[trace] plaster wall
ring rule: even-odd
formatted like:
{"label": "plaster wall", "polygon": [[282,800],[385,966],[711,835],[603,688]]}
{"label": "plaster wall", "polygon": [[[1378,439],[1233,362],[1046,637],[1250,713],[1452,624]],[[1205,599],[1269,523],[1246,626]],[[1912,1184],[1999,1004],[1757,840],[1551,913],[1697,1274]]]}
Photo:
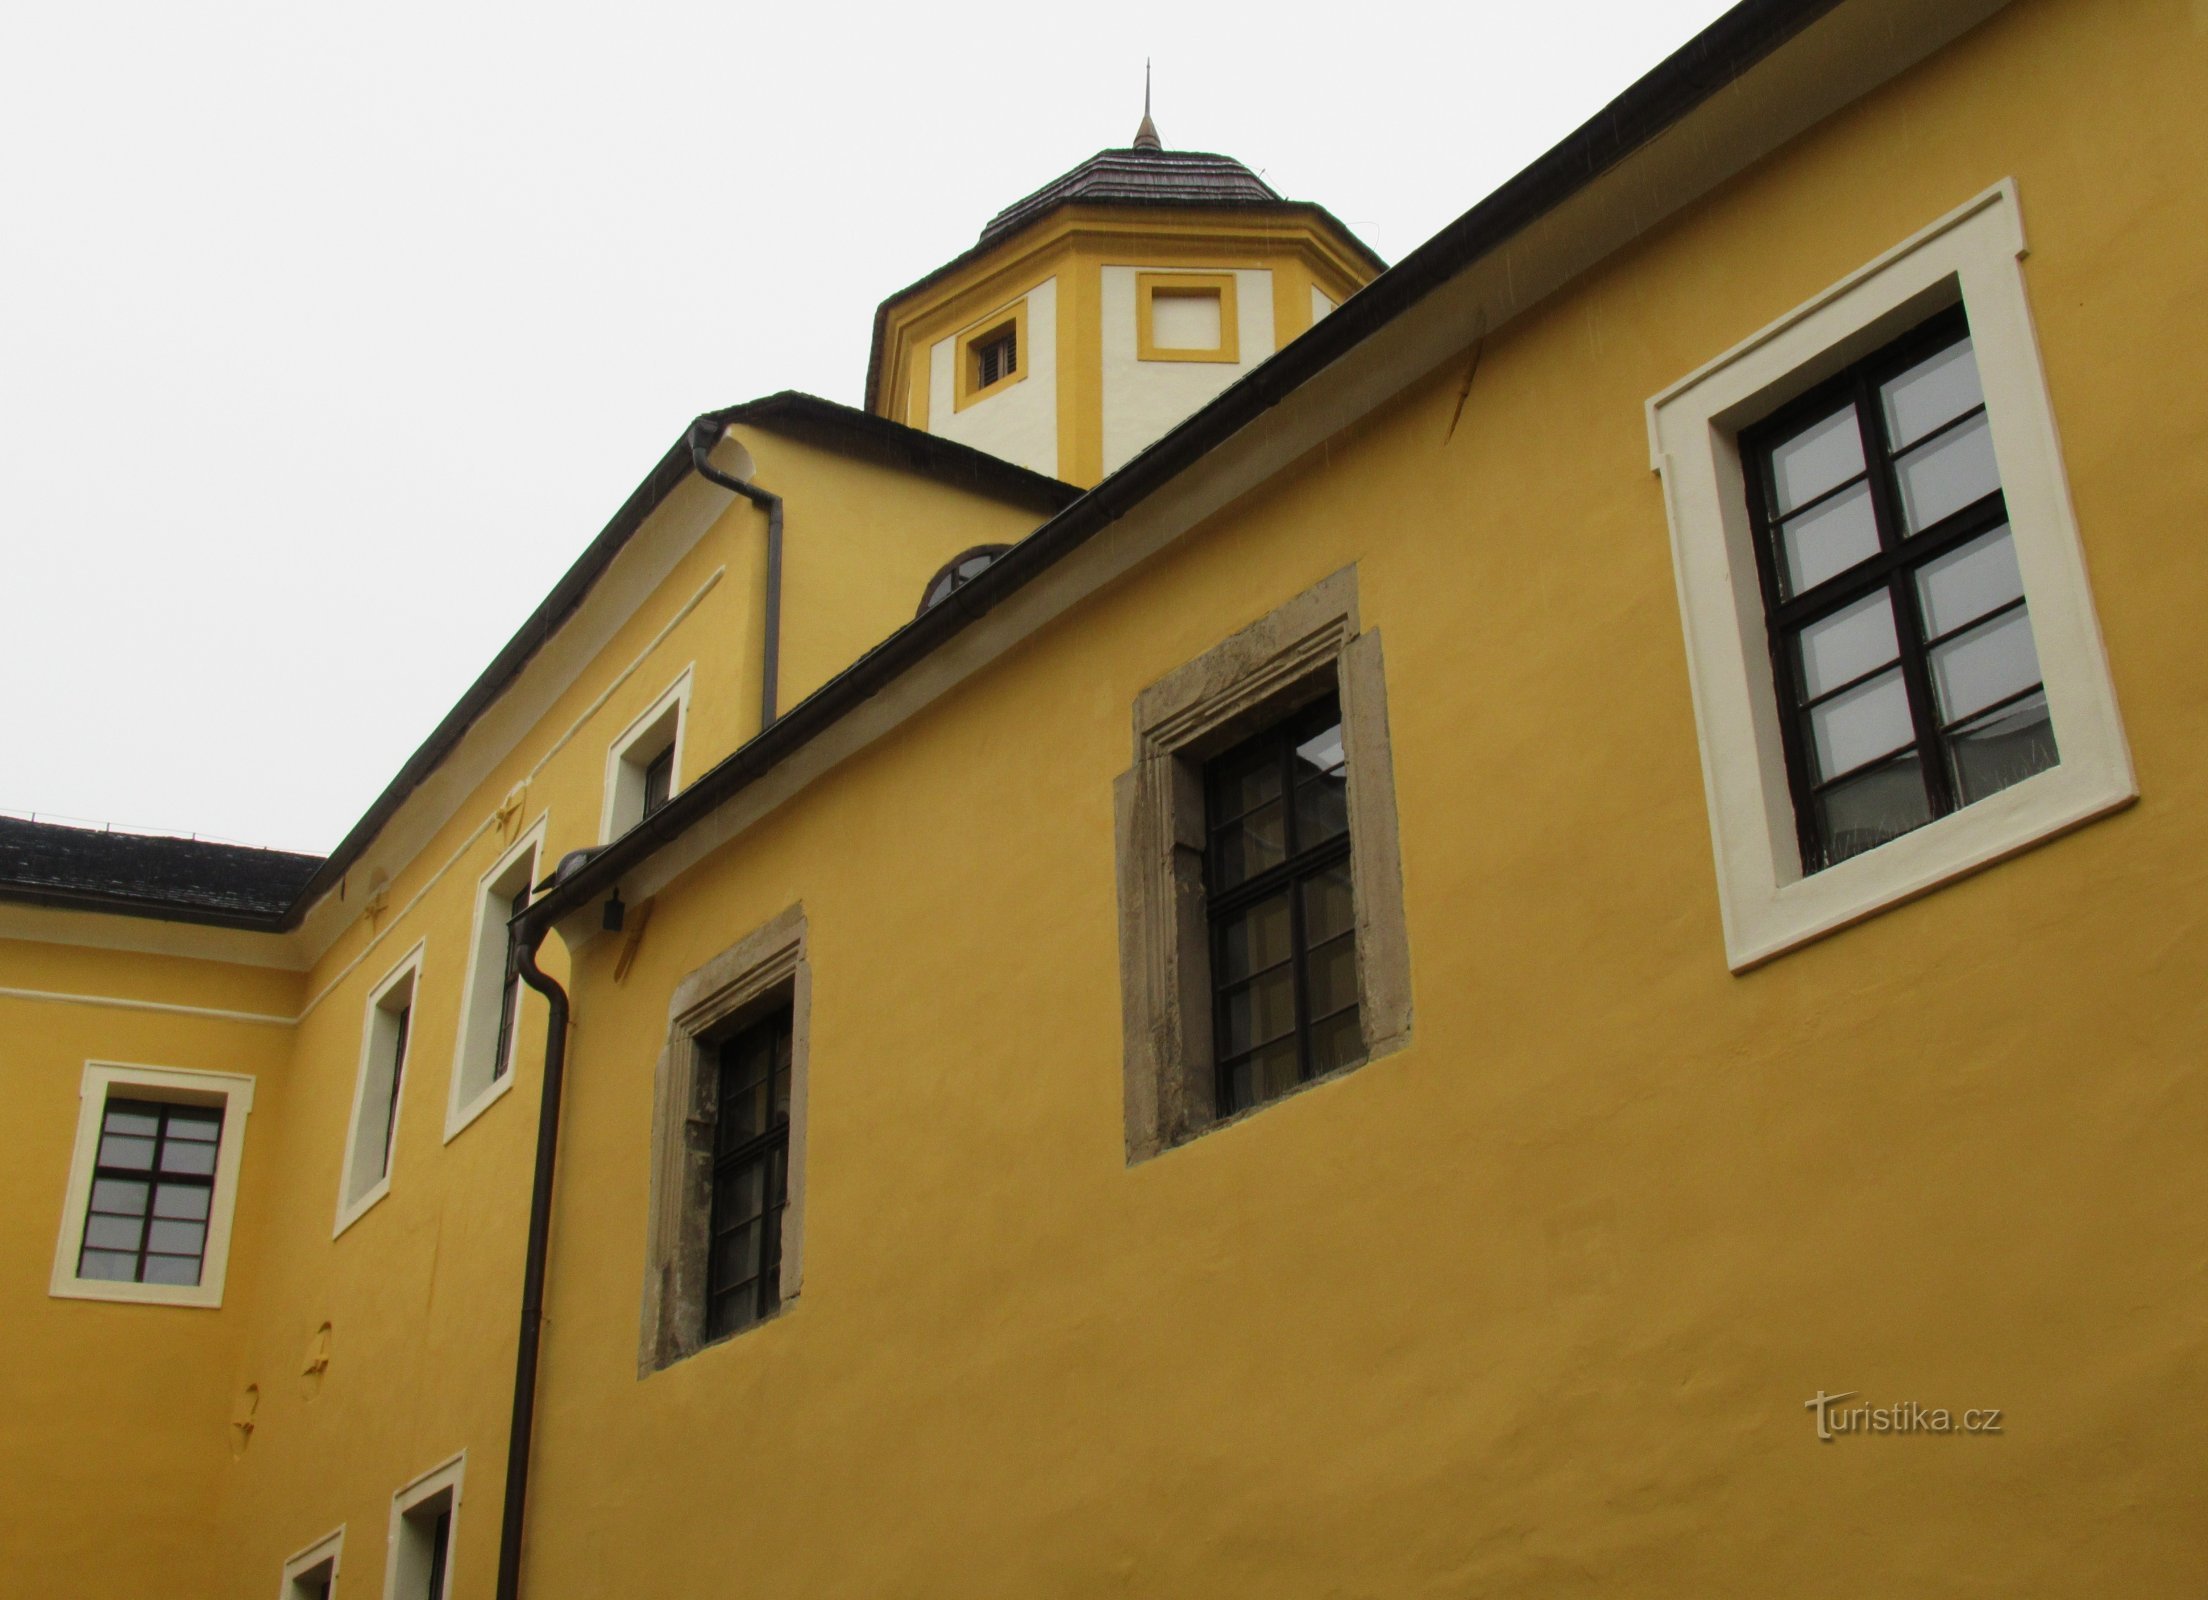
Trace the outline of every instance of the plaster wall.
{"label": "plaster wall", "polygon": [[1026,365],[1026,377],[961,409],[956,406],[957,335],[937,339],[930,347],[929,427],[933,433],[986,451],[1049,476],[1059,475],[1058,279],[1051,276],[1025,292],[1027,346],[1018,359]]}
{"label": "plaster wall", "polygon": [[1175,267],[1108,265],[1101,267],[1101,420],[1104,470],[1112,472],[1271,354],[1276,347],[1274,275],[1270,269],[1242,269],[1234,272],[1240,333],[1238,361],[1143,360],[1138,354],[1137,279],[1140,273],[1174,271]]}
{"label": "plaster wall", "polygon": [[[615,1568],[656,1592],[705,1592],[737,1564],[761,1592],[1155,1594],[2189,1593],[2205,1560],[2194,1465],[2208,1449],[2202,1266],[2208,873],[2194,623],[2208,601],[2188,511],[2208,489],[2203,410],[2182,379],[2205,353],[2188,241],[2208,226],[2208,134],[2188,112],[2208,85],[2208,43],[2188,8],[2024,1],[1489,338],[1459,415],[1469,352],[826,778],[669,888],[624,980],[609,940],[585,952],[532,1536],[535,1594],[582,1595]],[[1726,968],[1660,489],[1648,470],[1642,406],[1649,395],[2003,176],[2017,178],[2032,246],[2027,282],[2143,797],[2137,807],[1737,977]],[[1398,1053],[1133,1168],[1123,1156],[1111,794],[1143,688],[1348,563],[1386,650],[1416,1030]],[[637,1380],[651,1066],[678,976],[794,902],[805,904],[813,978],[806,1293],[785,1316]],[[1999,1438],[1816,1437],[1804,1402],[1818,1390],[2005,1413]]]}

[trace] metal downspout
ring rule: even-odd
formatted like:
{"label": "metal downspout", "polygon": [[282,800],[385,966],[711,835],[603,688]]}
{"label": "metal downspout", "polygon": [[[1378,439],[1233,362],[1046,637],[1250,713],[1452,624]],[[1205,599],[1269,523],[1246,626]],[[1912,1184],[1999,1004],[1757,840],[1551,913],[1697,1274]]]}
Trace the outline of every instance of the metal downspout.
{"label": "metal downspout", "polygon": [[496,1589],[497,1600],[519,1600],[520,1566],[534,1410],[569,1011],[569,995],[536,964],[537,948],[550,928],[546,927],[515,943],[513,966],[520,978],[547,999],[549,1011],[510,1430]]}
{"label": "metal downspout", "polygon": [[710,464],[710,453],[724,431],[723,425],[706,416],[694,421],[690,439],[693,467],[700,477],[742,496],[766,511],[768,536],[764,610],[760,731],[772,726],[777,716],[780,610],[781,606],[784,513],[782,498],[719,471]]}

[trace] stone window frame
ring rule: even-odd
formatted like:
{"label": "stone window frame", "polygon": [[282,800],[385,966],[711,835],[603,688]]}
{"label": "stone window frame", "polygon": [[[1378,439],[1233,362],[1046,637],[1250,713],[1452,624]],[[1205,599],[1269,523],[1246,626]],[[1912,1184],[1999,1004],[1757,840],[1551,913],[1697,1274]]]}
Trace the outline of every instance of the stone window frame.
{"label": "stone window frame", "polygon": [[[2139,794],[2097,620],[2022,273],[2026,244],[2015,180],[2005,178],[1645,402],[1652,465],[1662,482],[1701,755],[1726,954],[1731,971],[1744,971],[2131,804]],[[2002,488],[2058,745],[2059,765],[1816,873],[1803,871],[1784,751],[1739,433],[1937,311],[1959,302],[1967,312]]]}
{"label": "stone window frame", "polygon": [[1133,765],[1115,781],[1115,805],[1122,989],[1126,1159],[1130,1166],[1279,1103],[1277,1098],[1223,1120],[1216,1115],[1209,930],[1204,879],[1204,762],[1333,688],[1340,695],[1347,774],[1363,1057],[1299,1086],[1291,1095],[1340,1077],[1411,1042],[1412,994],[1380,631],[1360,629],[1355,566],[1337,572],[1145,689],[1133,704]]}
{"label": "stone window frame", "polygon": [[[651,1146],[651,1186],[638,1362],[640,1380],[712,1345],[739,1337],[788,1313],[798,1298],[802,1276],[811,979],[803,904],[791,907],[680,979],[669,1001],[667,1034],[655,1068]],[[714,1046],[786,999],[791,1011],[791,1096],[786,1208],[783,1215],[780,1304],[773,1314],[721,1338],[708,1340],[705,1332],[716,1075],[711,1069]]]}

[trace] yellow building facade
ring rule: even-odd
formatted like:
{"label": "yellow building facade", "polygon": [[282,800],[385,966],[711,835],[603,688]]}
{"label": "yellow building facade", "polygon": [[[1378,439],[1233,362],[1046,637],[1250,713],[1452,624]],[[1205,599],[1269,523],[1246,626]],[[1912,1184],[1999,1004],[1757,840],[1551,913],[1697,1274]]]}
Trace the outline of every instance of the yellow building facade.
{"label": "yellow building facade", "polygon": [[1103,155],[879,313],[867,413],[784,394],[699,419],[327,861],[0,821],[0,1066],[20,1137],[0,1185],[8,1371],[0,1594],[519,1595],[2193,1593],[2204,1563],[2203,1034],[2193,631],[2208,576],[2188,534],[2204,415],[2181,376],[2203,335],[2192,244],[2208,225],[2208,27],[2182,2],[1748,0],[1555,150],[1387,272],[1324,213],[1240,188],[1138,193],[1149,145]]}

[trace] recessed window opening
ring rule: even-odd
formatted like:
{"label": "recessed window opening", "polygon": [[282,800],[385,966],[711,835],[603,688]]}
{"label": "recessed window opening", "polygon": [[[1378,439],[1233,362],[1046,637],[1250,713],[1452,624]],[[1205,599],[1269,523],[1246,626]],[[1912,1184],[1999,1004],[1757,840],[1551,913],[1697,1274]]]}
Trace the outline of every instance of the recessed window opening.
{"label": "recessed window opening", "polygon": [[105,1105],[76,1275],[84,1279],[191,1286],[201,1282],[224,1111],[220,1106],[182,1105],[111,1095]]}
{"label": "recessed window opening", "polygon": [[507,1081],[515,1060],[518,1028],[525,1004],[524,985],[512,965],[511,920],[527,907],[540,862],[545,825],[541,818],[481,879],[447,1117],[448,1140]]}
{"label": "recessed window opening", "polygon": [[452,1590],[458,1512],[464,1462],[458,1458],[394,1496],[390,1542],[391,1559],[386,1588],[387,1600],[449,1600]]}
{"label": "recessed window opening", "polygon": [[973,365],[972,387],[977,390],[991,386],[1016,374],[1019,369],[1018,331],[1015,325],[1008,322],[975,338],[969,346],[969,358]]}
{"label": "recessed window opening", "polygon": [[1960,305],[1941,313],[1742,435],[1759,561],[1805,872],[1817,872],[2056,766],[2060,761],[1968,325]]}
{"label": "recessed window opening", "polygon": [[372,994],[368,1003],[353,1119],[345,1165],[339,1231],[386,1190],[393,1165],[396,1133],[408,1070],[422,948],[418,946]]}
{"label": "recessed window opening", "polygon": [[283,1571],[282,1600],[334,1600],[336,1578],[342,1551],[343,1530],[341,1529],[285,1562]]}
{"label": "recessed window opening", "polygon": [[1221,345],[1223,325],[1220,294],[1217,289],[1160,289],[1154,291],[1152,303],[1152,339],[1160,348],[1195,351],[1216,351]]}
{"label": "recessed window opening", "polygon": [[787,994],[772,1001],[767,1011],[709,1049],[713,1052],[715,1098],[706,1338],[719,1338],[765,1318],[780,1305],[782,1222],[787,1205],[793,1059],[793,1010]]}
{"label": "recessed window opening", "polygon": [[615,740],[609,753],[603,836],[608,840],[619,836],[665,805],[680,789],[684,719],[693,674],[686,668],[673,685]]}
{"label": "recessed window opening", "polygon": [[1211,930],[1218,1115],[1227,1116],[1277,1097],[1312,1078],[1362,1059],[1346,764],[1339,696],[1331,690],[1321,699],[1205,765],[1207,893]]}

